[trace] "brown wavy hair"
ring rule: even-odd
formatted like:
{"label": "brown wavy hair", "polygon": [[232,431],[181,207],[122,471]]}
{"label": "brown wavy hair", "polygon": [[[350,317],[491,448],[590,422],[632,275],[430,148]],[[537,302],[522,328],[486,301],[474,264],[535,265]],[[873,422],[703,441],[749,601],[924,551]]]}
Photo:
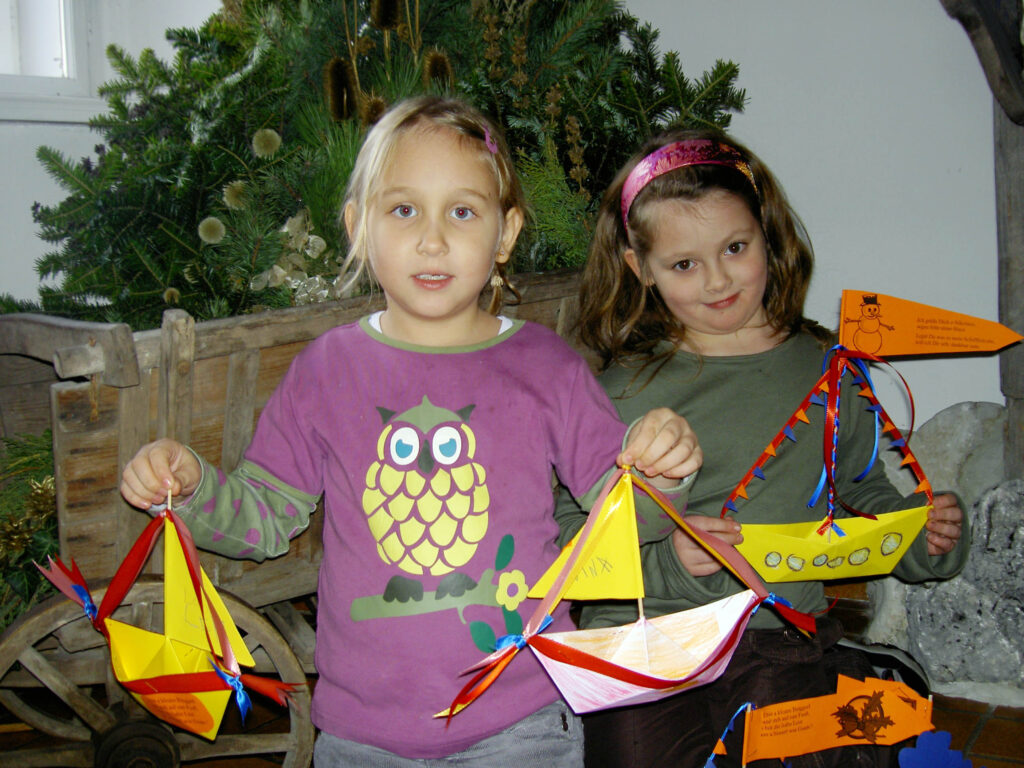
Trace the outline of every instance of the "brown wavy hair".
{"label": "brown wavy hair", "polygon": [[[668,200],[696,201],[716,191],[726,191],[742,199],[762,228],[766,243],[768,274],[763,303],[771,328],[791,335],[805,330],[826,345],[831,333],[802,314],[813,268],[813,251],[808,234],[772,173],[752,152],[726,134],[711,130],[672,130],[649,139],[619,172],[602,197],[581,284],[578,332],[581,341],[598,353],[605,367],[615,362],[645,365],[665,360],[673,351],[655,352],[664,340],[682,341],[687,329],[669,310],[655,285],[645,286],[625,262],[624,252],[632,246],[643,270],[657,230],[652,212],[653,203]],[[628,213],[628,234],[621,218],[621,195],[627,176],[643,158],[665,144],[696,139],[711,139],[733,146],[745,158],[756,183],[756,191],[743,173],[730,167],[715,165],[687,165],[654,178],[639,192]]]}

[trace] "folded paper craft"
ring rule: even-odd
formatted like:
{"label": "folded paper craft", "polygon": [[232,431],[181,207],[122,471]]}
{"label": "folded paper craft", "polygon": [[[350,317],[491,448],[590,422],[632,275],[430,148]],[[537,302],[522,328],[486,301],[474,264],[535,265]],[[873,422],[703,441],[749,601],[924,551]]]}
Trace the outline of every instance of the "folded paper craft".
{"label": "folded paper craft", "polygon": [[862,681],[839,675],[836,694],[779,703],[759,708],[747,707],[744,720],[743,765],[755,760],[782,759],[844,746],[893,745],[932,729],[932,703],[901,682],[869,678]]}
{"label": "folded paper craft", "polygon": [[[580,713],[660,699],[679,691],[711,682],[723,672],[753,611],[766,602],[804,631],[814,631],[814,619],[777,601],[734,548],[713,535],[690,527],[660,492],[621,468],[612,475],[590,512],[586,523],[528,595],[541,601],[520,635],[499,639],[497,650],[466,672],[477,672],[440,717],[451,717],[481,696],[522,647],[529,646],[575,712]],[[700,608],[649,619],[643,615],[642,600],[644,595],[632,484],[636,483],[679,525],[749,588],[737,594]],[[638,600],[640,618],[632,624],[616,627],[542,634],[556,605],[564,598],[595,599],[607,597]]]}
{"label": "folded paper craft", "polygon": [[[216,737],[229,700],[234,696],[245,717],[249,704],[247,686],[286,705],[288,694],[296,685],[243,674],[239,666],[254,666],[253,660],[226,607],[200,566],[190,533],[179,517],[168,508],[151,520],[115,574],[98,608],[93,601],[84,579],[73,561],[70,569],[58,560],[50,559],[50,567],[39,569],[62,593],[83,607],[96,629],[108,639],[114,676],[142,706],[164,721],[211,740]],[[164,536],[164,633],[151,632],[112,618],[113,613],[132,587],[161,532]]]}
{"label": "folded paper craft", "polygon": [[845,519],[820,533],[821,523],[816,521],[777,525],[743,524],[744,542],[736,547],[765,580],[772,583],[811,580],[815,581],[888,573],[902,557],[927,520],[928,505],[915,508],[877,515],[876,519],[858,518]]}
{"label": "folded paper craft", "polygon": [[[880,294],[846,290],[842,294],[840,343],[827,354],[821,377],[725,501],[720,515],[737,514],[751,484],[768,481],[767,465],[787,441],[797,442],[801,423],[809,423],[808,413],[815,405],[825,410],[823,465],[818,487],[812,492],[807,506],[814,507],[823,491],[827,502],[825,519],[819,522],[770,525],[742,521],[744,540],[737,548],[766,582],[859,578],[890,573],[924,526],[933,503],[933,489],[905,439],[876,398],[867,364],[887,362],[880,355],[951,354],[996,350],[1023,338],[1000,324]],[[875,448],[867,466],[852,480],[856,483],[866,476],[877,458],[880,435],[888,435],[891,448],[902,454],[901,466],[912,472],[916,480],[915,493],[924,493],[926,503],[915,508],[870,515],[849,507],[837,494],[835,479],[839,457],[839,405],[847,373],[858,388],[854,395],[865,400],[875,422]],[[835,516],[837,504],[854,516],[837,522]],[[913,422],[913,399],[910,395],[911,429]]]}

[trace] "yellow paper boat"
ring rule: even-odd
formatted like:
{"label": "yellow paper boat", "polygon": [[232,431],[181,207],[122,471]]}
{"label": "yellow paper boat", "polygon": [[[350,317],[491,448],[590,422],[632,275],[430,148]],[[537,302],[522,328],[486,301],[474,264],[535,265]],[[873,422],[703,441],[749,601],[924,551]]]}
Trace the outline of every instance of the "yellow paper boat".
{"label": "yellow paper boat", "polygon": [[858,578],[888,573],[903,556],[926,522],[931,507],[927,505],[880,515],[874,520],[863,518],[845,518],[834,523],[845,535],[839,535],[832,527],[820,533],[822,522],[815,521],[776,525],[742,524],[743,542],[736,547],[762,578],[768,583]]}
{"label": "yellow paper boat", "polygon": [[[80,572],[72,561],[71,569],[52,559],[50,569],[39,568],[63,594],[82,605],[95,627],[107,637],[114,676],[140,704],[160,719],[211,740],[216,737],[227,706],[233,696],[247,706],[247,695],[243,691],[243,681],[282,702],[292,686],[241,674],[239,665],[252,667],[255,663],[224,604],[198,562],[194,546],[182,522],[168,509],[146,527],[111,581],[100,607],[95,606]],[[159,534],[164,535],[164,608],[162,633],[145,630],[110,617],[134,583]],[[177,525],[187,538],[187,551]]]}
{"label": "yellow paper boat", "polygon": [[232,693],[229,687],[211,691],[171,691],[154,689],[144,692],[151,679],[178,675],[215,674],[209,651],[174,640],[165,635],[151,632],[108,618],[105,622],[109,634],[112,665],[117,679],[130,690],[133,697],[155,716],[171,724],[211,740],[215,738]]}
{"label": "yellow paper boat", "polygon": [[[881,294],[858,291],[842,291],[840,345],[830,351],[826,371],[726,499],[721,515],[735,514],[743,526],[744,542],[737,548],[766,582],[856,578],[889,573],[924,527],[933,499],[933,489],[908,444],[874,395],[868,364],[887,362],[880,355],[958,354],[999,350],[1024,338],[1001,324]],[[838,443],[840,390],[848,372],[859,391],[842,395],[866,399],[876,421],[876,449],[879,434],[888,434],[891,448],[902,453],[901,467],[910,471],[918,481],[914,492],[924,494],[927,503],[919,507],[867,517],[833,518],[838,500],[835,482]],[[739,514],[750,485],[766,481],[766,468],[787,441],[796,441],[799,425],[810,423],[807,413],[817,405],[826,410],[824,446],[834,446],[824,451],[823,487],[827,489],[827,515],[824,521],[769,525],[745,522]],[[866,476],[870,466],[853,479],[854,483]],[[820,486],[808,505],[815,505]],[[911,426],[913,421],[913,401],[911,397]]]}
{"label": "yellow paper boat", "polygon": [[[104,620],[108,631],[112,666],[117,678],[140,704],[160,719],[211,740],[215,738],[233,692],[217,673],[213,658],[223,656],[218,633],[207,629],[213,627],[212,614],[216,612],[238,664],[250,667],[255,663],[222,601],[203,570],[199,569],[203,587],[203,611],[192,585],[181,543],[173,523],[164,520],[164,634],[154,633],[109,618]],[[177,687],[171,678],[188,674],[186,685],[214,690],[169,690]]]}

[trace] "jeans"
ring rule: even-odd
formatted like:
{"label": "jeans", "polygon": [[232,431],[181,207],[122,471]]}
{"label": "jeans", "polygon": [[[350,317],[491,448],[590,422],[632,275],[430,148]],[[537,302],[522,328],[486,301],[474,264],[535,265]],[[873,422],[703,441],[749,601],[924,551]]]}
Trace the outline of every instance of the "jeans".
{"label": "jeans", "polygon": [[455,766],[466,768],[531,768],[535,766],[547,768],[583,768],[583,731],[579,718],[560,700],[541,709],[501,732],[483,740],[463,751],[439,759],[405,758],[380,748],[337,738],[326,733],[320,733],[314,745],[314,768],[448,768]]}

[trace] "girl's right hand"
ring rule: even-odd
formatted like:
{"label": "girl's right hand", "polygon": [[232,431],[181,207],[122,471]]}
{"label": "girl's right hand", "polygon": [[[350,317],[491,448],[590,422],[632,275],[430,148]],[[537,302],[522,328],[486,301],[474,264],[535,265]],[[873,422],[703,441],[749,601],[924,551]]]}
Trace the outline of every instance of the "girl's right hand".
{"label": "girl's right hand", "polygon": [[166,502],[169,490],[173,496],[191,495],[202,478],[202,469],[194,454],[179,442],[164,438],[143,446],[125,468],[122,475],[121,493],[127,502],[136,507],[143,509]]}
{"label": "girl's right hand", "polygon": [[[679,561],[691,575],[697,577],[710,575],[720,570],[723,566],[718,560],[681,528],[677,527],[672,534],[672,542]],[[690,526],[713,534],[726,543],[735,546],[743,542],[740,524],[730,517],[720,518],[701,515],[688,515],[683,518]]]}

